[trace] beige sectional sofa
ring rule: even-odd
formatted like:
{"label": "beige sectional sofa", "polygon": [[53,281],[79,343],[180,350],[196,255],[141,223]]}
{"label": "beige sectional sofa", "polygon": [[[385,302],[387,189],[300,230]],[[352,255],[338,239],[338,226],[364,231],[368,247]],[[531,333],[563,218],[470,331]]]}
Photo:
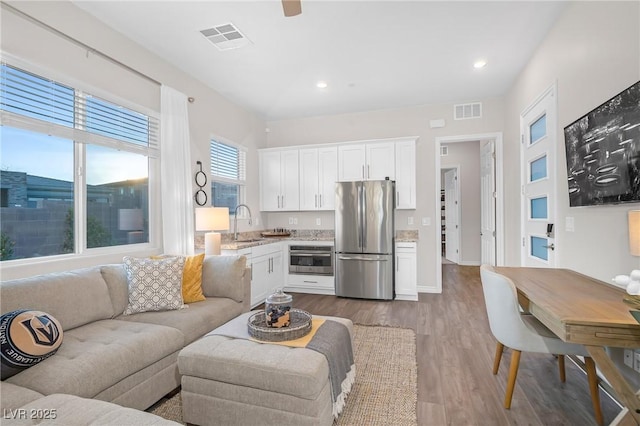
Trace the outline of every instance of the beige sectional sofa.
{"label": "beige sectional sofa", "polygon": [[[123,316],[123,312],[128,302],[128,289],[125,271],[121,263],[2,282],[0,286],[0,309],[3,314],[18,309],[39,310],[50,314],[59,321],[63,329],[63,343],[53,356],[3,381],[0,390],[0,409],[5,413],[24,407],[38,406],[39,400],[47,403],[46,408],[53,408],[51,404],[67,404],[70,408],[81,398],[111,402],[121,406],[144,410],[181,384],[177,368],[177,355],[182,348],[229,320],[250,309],[250,274],[244,256],[207,256],[203,262],[202,288],[207,300],[190,304],[184,309],[159,312],[146,312]],[[95,407],[95,412],[108,413],[107,407]]]}

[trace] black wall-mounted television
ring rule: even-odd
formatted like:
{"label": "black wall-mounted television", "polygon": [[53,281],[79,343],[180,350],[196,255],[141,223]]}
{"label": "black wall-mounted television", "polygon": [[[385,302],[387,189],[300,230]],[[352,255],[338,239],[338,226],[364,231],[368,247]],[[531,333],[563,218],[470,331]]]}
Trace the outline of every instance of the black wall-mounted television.
{"label": "black wall-mounted television", "polygon": [[564,128],[570,207],[640,202],[640,81],[639,81]]}

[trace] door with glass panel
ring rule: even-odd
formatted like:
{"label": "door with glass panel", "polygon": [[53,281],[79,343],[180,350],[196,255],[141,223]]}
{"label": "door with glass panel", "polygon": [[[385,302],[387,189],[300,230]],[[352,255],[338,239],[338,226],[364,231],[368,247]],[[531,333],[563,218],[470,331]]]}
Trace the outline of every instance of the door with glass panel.
{"label": "door with glass panel", "polygon": [[521,266],[536,267],[554,267],[557,248],[555,237],[556,232],[555,225],[555,192],[556,186],[554,162],[556,143],[556,90],[555,85],[550,88],[535,102],[522,113],[520,122],[521,134],[521,161],[522,179],[521,194],[522,204],[521,213],[522,217],[521,236]]}

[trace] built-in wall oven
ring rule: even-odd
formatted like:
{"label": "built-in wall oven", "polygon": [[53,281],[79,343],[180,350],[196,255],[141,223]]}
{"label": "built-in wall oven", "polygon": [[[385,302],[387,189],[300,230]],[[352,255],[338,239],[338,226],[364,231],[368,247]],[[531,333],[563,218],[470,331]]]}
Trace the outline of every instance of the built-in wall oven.
{"label": "built-in wall oven", "polygon": [[334,273],[334,261],[333,246],[296,245],[289,245],[289,274],[324,275],[332,276]]}

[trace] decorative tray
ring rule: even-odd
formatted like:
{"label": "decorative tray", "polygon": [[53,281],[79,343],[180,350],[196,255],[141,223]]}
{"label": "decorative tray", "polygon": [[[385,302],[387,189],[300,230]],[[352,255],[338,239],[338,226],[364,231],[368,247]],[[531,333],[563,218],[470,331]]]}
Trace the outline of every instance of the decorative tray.
{"label": "decorative tray", "polygon": [[259,340],[277,342],[297,339],[303,337],[311,331],[312,321],[312,315],[303,310],[292,308],[290,312],[290,323],[289,327],[275,328],[267,326],[264,310],[258,311],[249,317],[248,322],[248,329],[249,335]]}
{"label": "decorative tray", "polygon": [[287,237],[291,235],[291,233],[289,232],[269,231],[260,232],[263,237]]}

